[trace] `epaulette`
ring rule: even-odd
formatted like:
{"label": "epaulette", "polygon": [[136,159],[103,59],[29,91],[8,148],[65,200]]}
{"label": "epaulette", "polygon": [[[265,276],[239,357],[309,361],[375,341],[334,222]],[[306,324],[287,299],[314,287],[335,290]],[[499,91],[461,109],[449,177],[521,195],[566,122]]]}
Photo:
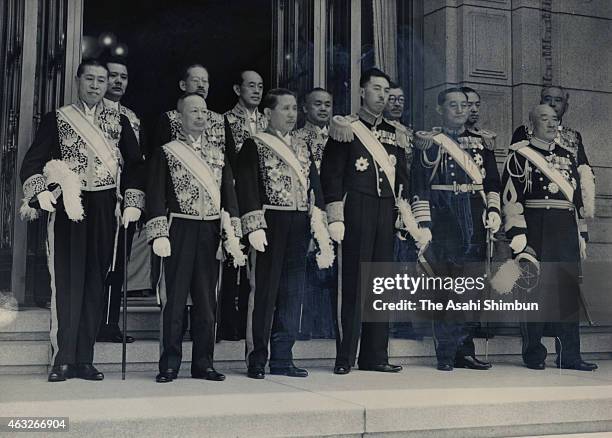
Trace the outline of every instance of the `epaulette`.
{"label": "epaulette", "polygon": [[421,150],[426,150],[430,148],[433,143],[433,137],[440,132],[441,132],[441,128],[433,128],[432,131],[417,131],[415,134],[414,146]]}
{"label": "epaulette", "polygon": [[509,149],[513,151],[517,151],[519,149],[529,145],[530,144],[529,140],[524,140],[517,142],[509,146]]}
{"label": "epaulette", "polygon": [[478,133],[482,137],[482,141],[485,147],[490,150],[495,150],[496,146],[496,139],[497,135],[495,132],[482,129],[480,129]]}
{"label": "epaulette", "polygon": [[410,133],[409,129],[397,121],[393,121],[385,119],[389,124],[396,128],[396,144],[406,150],[410,149]]}
{"label": "epaulette", "polygon": [[337,115],[332,118],[329,130],[329,136],[335,140],[341,142],[351,142],[354,138],[354,134],[350,124],[358,119],[357,115],[353,115],[341,116]]}

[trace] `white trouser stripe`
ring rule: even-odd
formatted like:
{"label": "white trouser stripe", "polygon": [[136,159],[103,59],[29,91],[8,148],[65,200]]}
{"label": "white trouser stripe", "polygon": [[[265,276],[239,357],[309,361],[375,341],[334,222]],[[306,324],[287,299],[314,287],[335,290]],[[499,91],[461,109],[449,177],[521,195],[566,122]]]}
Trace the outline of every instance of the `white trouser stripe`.
{"label": "white trouser stripe", "polygon": [[50,275],[51,297],[51,301],[50,340],[52,348],[51,366],[55,365],[55,360],[59,350],[57,335],[58,331],[57,304],[54,261],[55,251],[55,243],[54,226],[56,217],[56,213],[54,212],[49,214],[47,229],[47,248],[48,268]]}
{"label": "white trouser stripe", "polygon": [[338,283],[337,298],[337,317],[338,335],[341,343],[343,339],[342,320],[342,245],[343,244],[339,243],[337,252],[338,266],[338,278],[337,285]]}

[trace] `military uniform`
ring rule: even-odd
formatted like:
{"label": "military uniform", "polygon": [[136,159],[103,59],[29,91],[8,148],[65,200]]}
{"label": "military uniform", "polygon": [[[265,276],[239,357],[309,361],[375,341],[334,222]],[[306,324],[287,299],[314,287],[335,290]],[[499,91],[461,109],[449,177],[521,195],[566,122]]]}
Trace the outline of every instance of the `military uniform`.
{"label": "military uniform", "polygon": [[184,310],[190,293],[193,301],[191,312],[191,332],[193,343],[191,370],[192,375],[199,375],[212,366],[215,336],[216,304],[216,288],[219,273],[217,255],[222,235],[225,249],[234,262],[244,264],[246,260],[239,243],[241,229],[232,172],[228,157],[228,147],[234,147],[225,143],[223,118],[219,117],[214,124],[209,121],[199,140],[187,137],[181,132],[179,137],[186,140],[174,140],[153,151],[148,167],[148,220],[146,226],[147,238],[151,241],[161,237],[169,238],[171,245],[171,255],[163,260],[163,273],[158,286],[162,308],[160,373],[170,369],[178,370],[182,359],[182,345]]}
{"label": "military uniform", "polygon": [[[236,268],[232,263],[225,263],[223,269],[220,298],[220,314],[218,331],[217,335],[219,339],[234,340],[244,339],[246,334],[246,324],[250,287],[247,275],[247,269],[240,267]],[[236,158],[245,140],[255,133],[264,131],[267,125],[267,118],[257,110],[251,113],[238,102],[233,108],[224,114],[226,137],[233,139],[235,147],[227,152],[233,169],[236,167]]]}
{"label": "military uniform", "polygon": [[[127,118],[114,109],[108,108],[101,103],[91,110],[80,103],[60,108],[46,115],[43,119],[34,141],[24,158],[21,169],[25,204],[47,188],[47,175],[43,176],[43,169],[50,160],[62,160],[77,177],[77,188],[63,187],[63,194],[56,206],[56,211],[49,215],[47,240],[49,269],[51,277],[51,334],[52,354],[51,365],[91,364],[93,360],[93,348],[103,312],[104,283],[112,258],[114,232],[119,223],[116,214],[118,196],[123,196],[124,207],[144,208],[144,164],[137,140]],[[82,214],[80,219],[69,218],[68,194],[75,191],[81,190],[77,203],[82,203]],[[24,204],[22,212],[36,218],[36,213]],[[117,187],[119,171],[121,187]]]}
{"label": "military uniform", "polygon": [[[323,155],[321,175],[329,223],[344,221],[345,235],[339,252],[342,258],[340,264],[341,287],[338,288],[337,307],[336,367],[353,367],[355,362],[360,338],[359,366],[365,368],[388,363],[388,322],[362,322],[360,283],[361,262],[393,262],[393,243],[396,218],[396,199],[408,198],[410,187],[407,170],[405,149],[408,145],[407,134],[401,127],[390,123],[381,116],[375,116],[362,108],[357,116],[333,117],[330,129],[330,136]],[[363,129],[362,134],[375,137],[384,150],[378,149],[381,161],[375,160],[368,148],[355,132],[354,128]],[[387,175],[382,166],[392,169],[392,175]]]}
{"label": "military uniform", "polygon": [[247,237],[250,233],[265,229],[268,244],[264,252],[250,251],[250,278],[251,290],[249,298],[246,340],[246,360],[250,371],[260,370],[265,367],[268,357],[268,342],[270,342],[270,369],[285,369],[293,366],[292,349],[298,329],[300,317],[300,307],[304,286],[307,243],[305,237],[309,227],[313,231],[319,252],[318,258],[320,266],[330,266],[333,261],[333,250],[322,211],[323,201],[318,174],[307,143],[291,135],[281,138],[279,134],[269,129],[245,141],[237,158],[236,185],[242,220],[243,234]]}
{"label": "military uniform", "polygon": [[[337,292],[337,262],[329,269],[319,270],[316,261],[316,253],[311,246],[308,252],[306,274],[306,282],[300,328],[300,339],[321,338],[335,338],[335,314],[331,299]],[[329,137],[329,126],[319,127],[307,121],[304,127],[296,130],[293,135],[307,144],[309,148],[316,167],[319,172],[326,143]],[[306,239],[311,240],[310,233]]]}
{"label": "military uniform", "polygon": [[546,321],[552,321],[556,337],[557,365],[572,366],[581,361],[578,321],[579,298],[579,285],[578,280],[580,260],[579,238],[588,239],[584,225],[585,210],[583,205],[581,188],[581,178],[575,153],[556,141],[549,143],[533,138],[512,144],[504,168],[502,197],[506,236],[512,238],[522,234],[526,235],[527,244],[533,251],[540,267],[539,282],[535,289],[529,293],[528,299],[540,303],[540,322],[529,322],[520,324],[523,337],[523,359],[526,365],[536,365],[544,362],[547,352],[541,341]]}
{"label": "military uniform", "polygon": [[[420,200],[429,202],[432,237],[431,248],[443,271],[436,274],[454,277],[482,276],[484,272],[484,262],[486,255],[486,239],[485,220],[490,212],[500,213],[500,179],[495,159],[493,137],[462,129],[457,131],[436,127],[432,132],[417,132],[418,155],[414,159],[414,173],[416,192]],[[434,320],[434,333],[436,344],[436,353],[439,367],[452,366],[456,359],[474,355],[473,351],[463,351],[461,346],[468,334],[465,323],[446,320],[443,316]],[[449,141],[449,146],[441,146],[440,133]],[[465,164],[471,165],[466,170]]]}

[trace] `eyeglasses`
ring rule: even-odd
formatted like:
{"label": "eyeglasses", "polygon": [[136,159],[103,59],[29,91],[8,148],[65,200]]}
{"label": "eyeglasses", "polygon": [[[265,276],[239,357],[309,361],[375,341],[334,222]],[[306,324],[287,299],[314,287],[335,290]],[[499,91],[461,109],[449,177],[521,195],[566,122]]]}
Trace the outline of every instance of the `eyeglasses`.
{"label": "eyeglasses", "polygon": [[390,104],[394,104],[396,103],[400,104],[404,104],[405,100],[403,96],[395,97],[397,96],[389,96],[388,101]]}

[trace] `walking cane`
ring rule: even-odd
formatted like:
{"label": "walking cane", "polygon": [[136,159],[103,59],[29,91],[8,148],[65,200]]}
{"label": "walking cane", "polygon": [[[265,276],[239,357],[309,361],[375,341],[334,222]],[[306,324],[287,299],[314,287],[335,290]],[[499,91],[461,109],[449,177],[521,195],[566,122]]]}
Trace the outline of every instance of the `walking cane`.
{"label": "walking cane", "polygon": [[[487,278],[487,299],[491,299],[491,268],[493,253],[493,245],[494,239],[492,235],[493,234],[490,228],[486,228],[486,251],[485,270],[485,274]],[[489,361],[488,360],[489,329],[489,322],[487,317],[485,324],[485,360]]]}
{"label": "walking cane", "polygon": [[127,272],[128,262],[127,240],[128,232],[127,233],[128,226],[124,224],[123,261],[123,277],[122,300],[122,305],[123,309],[122,316],[122,380],[125,380],[126,374],[126,342],[127,320],[127,302],[128,270]]}

